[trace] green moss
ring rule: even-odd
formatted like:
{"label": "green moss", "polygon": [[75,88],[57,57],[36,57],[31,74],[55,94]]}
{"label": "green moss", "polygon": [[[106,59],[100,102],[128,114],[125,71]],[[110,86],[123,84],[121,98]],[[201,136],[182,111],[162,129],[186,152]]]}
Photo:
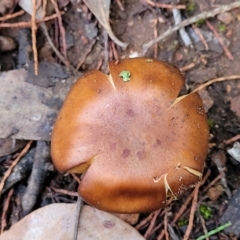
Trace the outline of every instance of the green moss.
{"label": "green moss", "polygon": [[196,6],[194,1],[190,0],[187,4],[186,7],[186,11],[189,13],[191,13],[195,10]]}
{"label": "green moss", "polygon": [[220,24],[219,29],[220,32],[223,33],[226,31],[226,25],[222,24]]}
{"label": "green moss", "polygon": [[210,119],[207,120],[209,128],[212,129],[214,126],[214,121]]}
{"label": "green moss", "polygon": [[213,209],[210,207],[205,205],[201,205],[199,209],[200,211],[200,213],[205,220],[209,220],[213,215]]}
{"label": "green moss", "polygon": [[205,23],[205,19],[200,19],[200,20],[196,22],[196,26],[199,27],[200,27]]}

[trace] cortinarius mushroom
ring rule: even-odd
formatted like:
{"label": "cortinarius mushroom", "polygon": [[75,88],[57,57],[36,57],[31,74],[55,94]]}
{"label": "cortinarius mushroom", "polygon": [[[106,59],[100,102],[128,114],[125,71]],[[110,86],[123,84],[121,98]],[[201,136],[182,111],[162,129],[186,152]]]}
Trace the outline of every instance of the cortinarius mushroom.
{"label": "cortinarius mushroom", "polygon": [[84,173],[79,188],[79,193],[86,202],[99,209],[111,212],[126,213],[131,213],[151,211],[164,207],[170,199],[175,199],[185,191],[196,184],[201,178],[208,147],[208,139],[209,135],[207,122],[202,101],[198,93],[193,93],[178,97],[184,82],[181,72],[170,64],[158,60],[142,58],[136,58],[117,61],[110,61],[109,65],[110,75],[106,75],[97,70],[91,71],[76,82],[68,95],[55,124],[52,135],[52,147],[51,151],[53,162],[58,170],[64,172]]}

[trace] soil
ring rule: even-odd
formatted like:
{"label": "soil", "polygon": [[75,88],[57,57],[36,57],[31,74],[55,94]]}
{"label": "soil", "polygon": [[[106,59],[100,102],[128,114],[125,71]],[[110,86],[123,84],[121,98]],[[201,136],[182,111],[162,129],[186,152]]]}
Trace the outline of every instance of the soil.
{"label": "soil", "polygon": [[[115,58],[116,52],[119,58],[126,58],[130,56],[140,56],[143,44],[155,38],[156,34],[161,36],[173,23],[172,10],[156,8],[145,3],[145,1],[130,0],[122,2],[125,10],[121,10],[116,0],[111,2],[110,21],[114,33],[122,41],[128,43],[127,49],[123,50],[108,39],[108,59],[106,59],[106,33],[101,25],[82,2],[75,6],[70,2],[63,9],[66,13],[62,16],[67,45],[67,57],[71,65],[79,68],[80,74],[90,69],[97,68],[107,72],[106,60]],[[234,193],[239,191],[240,185],[240,163],[228,154],[227,150],[232,147],[235,141],[226,145],[225,141],[240,134],[240,80],[218,82],[206,88],[202,96],[207,112],[211,135],[209,152],[206,163],[205,172],[212,170],[204,186],[200,188],[198,205],[192,233],[190,238],[195,239],[205,233],[198,221],[202,206],[208,206],[211,210],[210,217],[205,217],[205,227],[209,231],[218,227],[222,213],[227,210],[229,199],[226,189],[223,189],[218,198],[213,201],[204,188],[220,175],[219,166],[212,159],[213,154],[222,151],[227,161],[222,161],[220,165],[224,169],[227,183],[232,198],[234,198]],[[183,72],[186,82],[186,91],[190,91],[208,80],[220,77],[240,74],[240,7],[230,12],[232,20],[228,25],[219,21],[217,17],[208,19],[224,40],[234,59],[230,60],[226,55],[205,22],[199,24],[199,29],[207,35],[211,35],[212,39],[209,43],[209,50],[205,49],[201,41],[193,42],[191,46],[185,46],[178,32],[174,33],[163,42],[157,43],[157,53],[154,47],[150,48],[146,53],[146,57],[153,57],[170,62],[180,68],[187,66],[194,63],[194,67]],[[1,71],[8,71],[19,68],[25,67],[24,63],[33,61],[31,42],[31,33],[29,29],[0,29],[0,35],[13,39],[16,45],[11,43],[12,49],[6,51],[1,49],[0,56]],[[57,200],[61,202],[73,202],[77,198],[66,195],[49,199],[48,194],[52,186],[61,189],[66,189],[74,192],[78,186],[70,174],[63,175],[51,169],[48,173],[41,193],[38,197],[34,209]],[[182,15],[186,18],[197,14],[205,10],[210,10],[212,6],[218,6],[222,4],[231,4],[231,0],[208,1],[204,0],[186,0],[180,2],[187,5],[187,10],[182,11]],[[63,65],[52,51],[41,29],[37,33],[37,47],[39,55],[39,62],[46,61]],[[172,224],[176,239],[182,239],[187,227],[190,206],[186,212],[182,215],[176,225]],[[50,35],[57,47],[61,50],[61,42],[59,26],[57,21],[52,21],[47,24]],[[173,203],[169,209],[168,220],[170,224],[174,216],[187,198],[187,194],[182,199]],[[15,155],[6,150],[0,159],[5,165],[0,167],[0,176],[3,176],[8,167],[9,161]],[[26,176],[14,186],[16,199],[20,196],[26,187],[28,179]],[[230,239],[230,233],[240,237],[240,232],[223,232],[214,235],[211,239]],[[157,239],[163,229],[161,225],[147,239]],[[30,17],[27,13],[9,22],[24,21],[29,21]],[[21,214],[16,218],[9,218],[6,229],[10,227],[13,223],[20,219]],[[144,235],[149,226],[149,222],[138,230]],[[136,225],[145,219],[150,214],[141,214]],[[60,79],[66,79],[66,73],[61,70],[58,74]],[[155,226],[163,221],[163,215],[159,215],[156,221]],[[159,2],[169,4],[178,1],[164,0]],[[193,28],[190,26],[186,28],[189,33],[194,32]],[[12,207],[14,212],[19,207],[13,202]],[[48,87],[52,84],[44,83]],[[17,6],[15,11],[20,10]],[[216,187],[216,183],[212,187]]]}

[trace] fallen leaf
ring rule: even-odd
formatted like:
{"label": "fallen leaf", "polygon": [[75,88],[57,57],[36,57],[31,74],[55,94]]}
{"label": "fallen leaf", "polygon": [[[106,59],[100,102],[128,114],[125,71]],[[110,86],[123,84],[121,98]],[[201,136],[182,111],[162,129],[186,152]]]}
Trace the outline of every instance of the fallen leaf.
{"label": "fallen leaf", "polygon": [[[25,217],[0,236],[0,240],[14,240],[19,239],[24,240],[28,240],[32,239],[37,240],[44,240],[48,239],[55,240],[73,240],[76,204],[70,204],[60,203],[58,204],[52,204],[35,211]],[[78,239],[91,240],[123,240],[144,240],[144,238],[138,233],[136,229],[115,216],[109,213],[104,212],[85,205],[81,211],[78,232]]]}
{"label": "fallen leaf", "polygon": [[111,1],[109,0],[84,0],[85,3],[90,10],[95,16],[98,20],[103,26],[107,32],[109,36],[115,43],[123,48],[127,48],[127,44],[119,40],[114,34],[109,23],[110,4]]}
{"label": "fallen leaf", "polygon": [[[32,1],[26,0],[19,0],[18,3],[21,8],[29,14],[32,15]],[[43,11],[41,6],[37,9],[36,14],[36,19],[42,19],[43,15]]]}
{"label": "fallen leaf", "polygon": [[[51,133],[53,124],[60,108],[70,88],[77,77],[70,77],[64,80],[55,77],[51,84],[51,86],[47,88],[42,86],[37,86],[30,82],[31,74],[29,75],[27,71],[22,69],[21,69],[0,73],[0,79],[1,84],[0,93],[0,110],[1,114],[0,123],[0,138],[8,138],[9,136],[16,139],[39,140],[50,140]],[[49,82],[49,79],[43,79],[47,76],[42,76],[42,79],[38,80],[41,82]]]}
{"label": "fallen leaf", "polygon": [[240,162],[240,144],[239,142],[235,142],[232,148],[227,150],[227,151],[233,158],[239,162]]}
{"label": "fallen leaf", "polygon": [[27,141],[23,140],[20,140],[8,138],[0,138],[0,157],[11,154],[12,153],[22,148],[26,145]]}

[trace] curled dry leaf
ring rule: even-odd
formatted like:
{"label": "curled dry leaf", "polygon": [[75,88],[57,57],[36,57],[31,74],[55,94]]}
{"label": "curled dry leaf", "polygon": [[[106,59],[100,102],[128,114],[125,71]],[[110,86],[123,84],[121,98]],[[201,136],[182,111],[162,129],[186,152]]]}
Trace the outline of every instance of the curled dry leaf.
{"label": "curled dry leaf", "polygon": [[110,4],[110,0],[84,0],[85,3],[90,10],[95,16],[98,20],[103,26],[107,32],[110,38],[118,45],[123,48],[127,48],[127,44],[119,40],[114,34],[109,23],[109,16]]}
{"label": "curled dry leaf", "polygon": [[[61,203],[59,204],[52,204],[37,210],[33,212],[11,227],[9,231],[4,232],[0,237],[0,240],[13,239],[30,240],[28,239],[43,240],[49,239],[56,240],[71,240],[73,239],[76,204],[67,204]],[[123,240],[121,239],[130,240],[132,239],[137,240],[144,240],[144,238],[131,226],[120,219],[113,215],[93,208],[88,206],[84,206],[81,212],[77,239],[94,240],[98,239],[111,240]]]}
{"label": "curled dry leaf", "polygon": [[227,151],[233,158],[239,162],[240,162],[240,144],[239,142],[235,142],[232,148],[227,150]]}

